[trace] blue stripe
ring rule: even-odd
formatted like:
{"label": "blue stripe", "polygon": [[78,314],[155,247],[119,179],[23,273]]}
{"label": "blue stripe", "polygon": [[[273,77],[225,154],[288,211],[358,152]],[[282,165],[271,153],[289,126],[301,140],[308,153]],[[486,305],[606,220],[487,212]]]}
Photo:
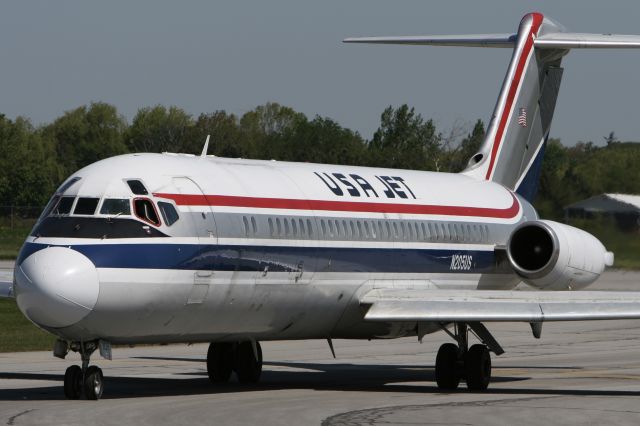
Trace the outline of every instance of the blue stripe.
{"label": "blue stripe", "polygon": [[[205,245],[173,244],[96,244],[94,245],[73,245],[71,248],[85,255],[99,268],[170,269],[187,270],[248,271],[297,272],[301,270],[312,272],[428,273],[478,273],[505,272],[497,270],[494,251],[428,249],[358,248],[267,246]],[[452,268],[452,258],[456,255],[472,256],[470,269]],[[49,246],[44,244],[26,243],[21,253],[19,263],[30,254]]]}
{"label": "blue stripe", "polygon": [[518,188],[516,188],[516,192],[528,201],[532,203],[537,193],[539,182],[547,141],[545,140],[530,168]]}

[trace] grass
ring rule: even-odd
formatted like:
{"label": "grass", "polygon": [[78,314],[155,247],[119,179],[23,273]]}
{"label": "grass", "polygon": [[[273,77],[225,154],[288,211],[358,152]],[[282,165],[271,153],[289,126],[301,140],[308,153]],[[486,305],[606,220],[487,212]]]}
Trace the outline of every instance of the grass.
{"label": "grass", "polygon": [[0,260],[12,260],[16,258],[21,247],[32,228],[35,223],[36,219],[25,219],[17,218],[12,221],[6,217],[2,217],[0,220]]}
{"label": "grass", "polygon": [[583,219],[579,220],[572,220],[569,224],[582,229],[590,233],[600,240],[608,250],[614,252],[615,256],[614,267],[624,269],[640,269],[640,234],[637,232],[624,232],[618,229],[612,221],[603,217],[602,219],[590,220]]}
{"label": "grass", "polygon": [[54,336],[39,329],[29,321],[22,315],[13,299],[0,299],[0,339],[0,352],[12,352],[38,350],[52,350],[55,339]]}

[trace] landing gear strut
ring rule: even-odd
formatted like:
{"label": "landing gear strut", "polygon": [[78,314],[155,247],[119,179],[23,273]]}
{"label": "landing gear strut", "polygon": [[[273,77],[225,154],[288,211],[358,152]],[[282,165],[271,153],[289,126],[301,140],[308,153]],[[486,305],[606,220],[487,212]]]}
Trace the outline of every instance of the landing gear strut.
{"label": "landing gear strut", "polygon": [[242,342],[215,342],[210,344],[207,356],[207,370],[209,378],[212,383],[218,383],[227,382],[230,378],[233,371],[241,383],[255,383],[259,381],[262,369],[262,351],[259,342],[247,341]]}
{"label": "landing gear strut", "polygon": [[486,390],[491,380],[491,359],[488,347],[484,344],[475,344],[468,348],[468,325],[464,323],[454,323],[454,334],[445,329],[459,344],[450,343],[442,344],[436,358],[436,381],[439,389],[446,390],[453,390],[457,388],[462,378],[466,381],[468,389],[474,391]]}
{"label": "landing gear strut", "polygon": [[79,399],[84,396],[87,400],[99,400],[104,389],[104,382],[102,370],[96,366],[89,366],[90,356],[95,351],[98,346],[96,342],[81,343],[72,343],[70,349],[81,353],[82,367],[75,365],[68,367],[65,373],[64,380],[64,392],[67,399]]}

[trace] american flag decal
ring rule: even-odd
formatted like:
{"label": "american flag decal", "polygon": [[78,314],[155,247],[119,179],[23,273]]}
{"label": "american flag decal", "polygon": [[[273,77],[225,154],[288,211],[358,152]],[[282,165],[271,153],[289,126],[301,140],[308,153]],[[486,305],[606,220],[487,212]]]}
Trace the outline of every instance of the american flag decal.
{"label": "american flag decal", "polygon": [[526,108],[520,108],[519,111],[518,120],[518,124],[523,127],[527,127],[527,113]]}

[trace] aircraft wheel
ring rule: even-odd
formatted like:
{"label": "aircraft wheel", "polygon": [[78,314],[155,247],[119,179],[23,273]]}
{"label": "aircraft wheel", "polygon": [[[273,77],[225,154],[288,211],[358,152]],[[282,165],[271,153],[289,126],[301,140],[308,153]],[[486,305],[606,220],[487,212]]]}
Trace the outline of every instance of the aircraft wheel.
{"label": "aircraft wheel", "polygon": [[251,342],[239,342],[237,348],[237,361],[234,369],[239,381],[243,383],[255,383],[259,381],[262,369],[262,353],[260,344],[256,341],[256,351],[258,356],[257,359]]}
{"label": "aircraft wheel", "polygon": [[466,376],[467,386],[469,390],[478,391],[486,390],[487,389],[491,379],[491,359],[489,351],[485,345],[479,344],[474,344],[469,350],[466,356]]}
{"label": "aircraft wheel", "polygon": [[64,377],[64,394],[67,399],[76,400],[80,398],[82,390],[82,372],[81,368],[77,365],[72,365],[66,369]]}
{"label": "aircraft wheel", "polygon": [[103,374],[101,369],[96,366],[89,366],[86,371],[84,381],[84,389],[87,400],[97,400],[101,397],[104,387]]}
{"label": "aircraft wheel", "polygon": [[436,359],[436,370],[435,372],[437,385],[440,390],[454,390],[458,387],[460,380],[460,376],[458,373],[458,346],[452,343],[445,343],[439,348]]}
{"label": "aircraft wheel", "polygon": [[210,343],[207,355],[207,370],[209,378],[212,383],[218,383],[227,382],[229,379],[233,370],[235,344],[231,342]]}

